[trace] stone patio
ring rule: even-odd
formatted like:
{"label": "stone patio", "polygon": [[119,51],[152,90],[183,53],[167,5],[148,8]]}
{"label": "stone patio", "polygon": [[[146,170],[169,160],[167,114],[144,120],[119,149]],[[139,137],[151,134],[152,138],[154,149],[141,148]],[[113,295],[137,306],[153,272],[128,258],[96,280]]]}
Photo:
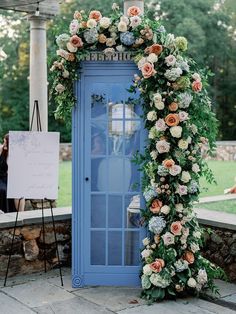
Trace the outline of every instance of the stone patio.
{"label": "stone patio", "polygon": [[139,314],[165,313],[166,314],[174,313],[176,314],[195,313],[212,314],[210,313],[227,314],[236,313],[236,285],[219,281],[217,281],[221,294],[220,298],[213,302],[201,299],[190,298],[173,301],[167,301],[149,306],[146,301],[139,298],[140,292],[140,288],[115,287],[101,287],[101,286],[76,289],[71,288],[70,269],[64,267],[63,272],[64,287],[60,283],[59,270],[54,270],[47,273],[9,278],[7,283],[7,287],[3,287],[3,280],[0,286],[0,314],[31,314],[35,313],[46,314],[50,314],[54,313],[59,314],[96,314],[100,313]]}

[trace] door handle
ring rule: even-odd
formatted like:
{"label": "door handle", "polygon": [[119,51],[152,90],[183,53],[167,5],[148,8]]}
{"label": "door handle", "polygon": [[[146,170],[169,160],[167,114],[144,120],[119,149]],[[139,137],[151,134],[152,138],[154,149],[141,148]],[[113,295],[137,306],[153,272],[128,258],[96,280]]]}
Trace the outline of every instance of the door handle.
{"label": "door handle", "polygon": [[89,181],[89,178],[87,177],[86,176],[85,181]]}

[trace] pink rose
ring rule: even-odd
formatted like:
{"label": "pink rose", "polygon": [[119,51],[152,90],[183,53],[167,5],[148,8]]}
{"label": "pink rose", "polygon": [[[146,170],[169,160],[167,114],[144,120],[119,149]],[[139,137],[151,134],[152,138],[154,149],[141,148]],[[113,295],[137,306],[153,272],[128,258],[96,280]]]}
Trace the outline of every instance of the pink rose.
{"label": "pink rose", "polygon": [[181,196],[189,194],[188,193],[187,186],[183,185],[178,185],[176,192],[178,194]]}
{"label": "pink rose", "polygon": [[195,80],[192,84],[192,90],[196,92],[200,92],[202,89],[202,82],[198,80]]}
{"label": "pink rose", "polygon": [[81,38],[76,35],[73,35],[70,39],[70,43],[75,47],[79,48],[83,47],[83,42]]}
{"label": "pink rose", "polygon": [[141,14],[141,9],[139,7],[135,6],[132,6],[128,8],[127,13],[128,16],[137,16]]}
{"label": "pink rose", "polygon": [[175,235],[181,235],[182,226],[180,221],[175,221],[177,222],[173,222],[171,225],[171,232]]}
{"label": "pink rose", "polygon": [[182,122],[186,120],[188,120],[188,113],[184,111],[180,111],[179,114],[179,118],[181,123]]}
{"label": "pink rose", "polygon": [[155,75],[156,73],[155,68],[154,70],[154,65],[148,62],[144,63],[144,64],[141,69],[143,77],[146,78],[148,78]]}
{"label": "pink rose", "polygon": [[93,19],[97,21],[98,22],[102,17],[101,12],[99,11],[93,10],[95,11],[91,11],[89,15],[89,19]]}
{"label": "pink rose", "polygon": [[150,264],[150,268],[151,268],[153,272],[158,273],[160,272],[165,265],[164,260],[162,259],[156,259],[155,262],[154,262]]}

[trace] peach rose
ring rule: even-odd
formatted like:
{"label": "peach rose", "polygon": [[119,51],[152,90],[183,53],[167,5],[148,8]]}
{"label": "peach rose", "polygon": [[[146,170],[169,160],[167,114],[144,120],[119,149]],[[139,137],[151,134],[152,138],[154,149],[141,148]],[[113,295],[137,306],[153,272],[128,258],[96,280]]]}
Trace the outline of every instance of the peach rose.
{"label": "peach rose", "polygon": [[165,119],[165,123],[169,126],[171,127],[176,126],[178,125],[180,121],[179,116],[178,114],[168,114]]}
{"label": "peach rose", "polygon": [[172,102],[168,107],[170,111],[176,111],[178,108],[178,104],[176,102]]}
{"label": "peach rose", "polygon": [[163,259],[156,259],[155,262],[154,262],[150,264],[150,268],[156,273],[159,273],[165,265],[165,263]]}
{"label": "peach rose", "polygon": [[174,164],[175,166],[175,162],[171,159],[167,159],[162,162],[162,163],[164,167],[168,169],[172,167]]}
{"label": "peach rose", "polygon": [[69,53],[68,56],[67,61],[73,62],[75,59],[75,55],[73,53]]}
{"label": "peach rose", "polygon": [[70,43],[75,47],[79,48],[83,47],[83,42],[81,38],[76,35],[73,35],[70,39]]}
{"label": "peach rose", "polygon": [[76,19],[81,20],[82,18],[82,16],[80,12],[79,11],[75,11],[74,14],[74,19]]}
{"label": "peach rose", "polygon": [[106,43],[107,38],[104,34],[100,34],[98,38],[99,43],[103,43],[102,44]]}
{"label": "peach rose", "polygon": [[195,260],[194,254],[190,251],[186,251],[183,256],[183,259],[186,260],[189,264],[193,264]]}
{"label": "peach rose", "polygon": [[155,214],[155,213],[159,213],[161,209],[162,205],[162,202],[160,200],[156,199],[155,198],[152,202],[150,209],[151,212]]}
{"label": "peach rose", "polygon": [[81,24],[82,28],[87,28],[87,22],[85,21],[84,20]]}
{"label": "peach rose", "polygon": [[198,80],[195,80],[192,84],[192,90],[196,92],[200,92],[202,89],[202,82]]}
{"label": "peach rose", "polygon": [[89,19],[93,19],[97,21],[98,22],[102,17],[101,12],[99,11],[93,10],[95,11],[91,11],[89,15]]}
{"label": "peach rose", "polygon": [[171,225],[171,229],[170,227],[172,233],[175,235],[181,235],[182,225],[180,221],[176,221],[175,223],[174,221]]}
{"label": "peach rose", "polygon": [[142,67],[141,69],[143,77],[146,78],[148,78],[155,75],[156,73],[155,68],[154,70],[154,65],[148,62],[146,62]]}
{"label": "peach rose", "polygon": [[128,16],[137,16],[141,14],[141,9],[139,7],[135,6],[132,6],[128,8],[127,13]]}
{"label": "peach rose", "polygon": [[156,44],[152,44],[154,45],[150,46],[145,49],[145,53],[149,54],[153,53],[157,55],[160,55],[163,50],[163,49],[162,45]]}

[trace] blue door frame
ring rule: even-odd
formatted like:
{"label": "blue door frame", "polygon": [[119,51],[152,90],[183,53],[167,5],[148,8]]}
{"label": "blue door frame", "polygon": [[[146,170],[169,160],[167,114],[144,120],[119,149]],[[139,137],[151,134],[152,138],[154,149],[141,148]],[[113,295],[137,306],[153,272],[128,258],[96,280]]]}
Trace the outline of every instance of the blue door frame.
{"label": "blue door frame", "polygon": [[[141,175],[137,170],[137,166],[130,162],[132,154],[136,149],[143,150],[146,135],[139,115],[141,111],[140,107],[135,108],[127,104],[128,97],[134,97],[125,90],[132,84],[133,75],[137,72],[137,68],[132,61],[83,61],[80,72],[80,80],[76,82],[76,88],[77,104],[73,111],[72,126],[73,124],[72,139],[73,160],[72,165],[72,281],[73,287],[82,287],[86,285],[115,285],[136,286],[140,285],[139,275],[140,271],[140,260],[139,253],[142,238],[145,237],[145,230],[137,225],[138,210],[132,207],[138,199],[138,194],[141,200],[141,209],[144,201],[141,196]],[[135,188],[130,186],[135,177],[140,182]],[[104,148],[99,150],[99,144]]]}

